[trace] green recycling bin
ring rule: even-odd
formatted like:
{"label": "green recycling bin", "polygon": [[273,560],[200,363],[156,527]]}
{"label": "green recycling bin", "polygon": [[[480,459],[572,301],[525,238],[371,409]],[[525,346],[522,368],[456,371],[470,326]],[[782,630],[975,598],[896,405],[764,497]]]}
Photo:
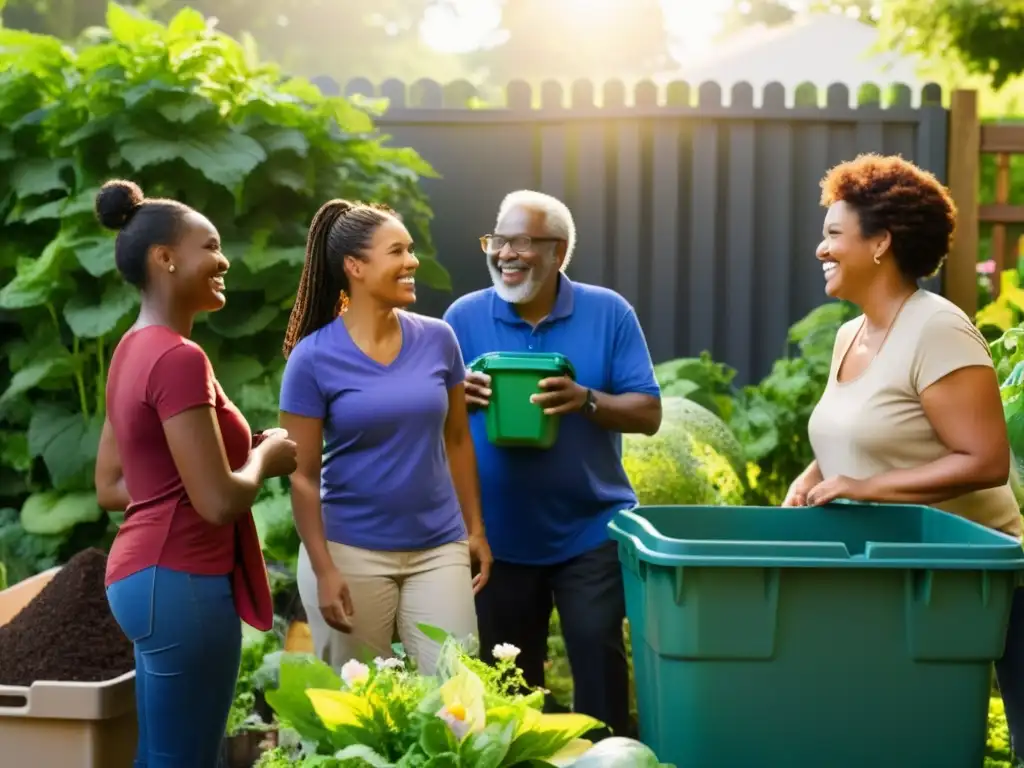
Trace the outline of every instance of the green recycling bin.
{"label": "green recycling bin", "polygon": [[964,519],[924,506],[837,503],[818,508],[695,507],[639,507],[618,513],[608,527],[618,544],[631,632],[641,737],[666,763],[693,768],[982,768],[993,661],[1002,656],[1012,597],[1024,567],[1024,551],[1018,541]]}
{"label": "green recycling bin", "polygon": [[556,353],[494,352],[480,356],[470,363],[469,369],[487,374],[491,377],[491,399],[486,412],[486,426],[489,443],[504,447],[526,447],[542,449],[550,448],[557,438],[560,417],[544,415],[542,407],[530,402],[531,395],[540,393],[539,382],[548,377],[570,376],[575,379],[575,370],[566,356]]}

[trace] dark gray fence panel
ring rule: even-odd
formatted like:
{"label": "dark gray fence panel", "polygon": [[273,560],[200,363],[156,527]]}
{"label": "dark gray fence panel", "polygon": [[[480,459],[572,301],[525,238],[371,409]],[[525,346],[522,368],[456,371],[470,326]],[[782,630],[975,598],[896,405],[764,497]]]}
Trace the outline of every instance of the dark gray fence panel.
{"label": "dark gray fence panel", "polygon": [[472,86],[418,81],[412,88],[391,80],[376,89],[361,79],[346,92],[382,96],[392,103],[378,124],[398,144],[415,147],[442,175],[424,183],[435,213],[433,233],[440,258],[452,275],[453,293],[422,290],[418,310],[438,316],[456,296],[489,285],[490,278],[476,238],[492,229],[500,200],[511,190],[534,187],[563,199],[573,211],[578,231],[578,248],[569,272],[573,279],[605,285],[618,291],[635,305],[656,362],[707,350],[738,369],[741,383],[761,377],[784,350],[788,325],[827,300],[815,251],[821,239],[820,180],[831,166],[867,151],[901,155],[945,179],[947,118],[937,86],[927,86],[917,107],[908,88],[860,90],[860,106],[850,106],[850,88],[832,85],[823,96],[806,85],[797,90],[794,106],[787,106],[785,90],[778,83],[767,86],[757,108],[751,87],[735,85],[726,107],[718,84],[671,83],[661,97],[653,83],[640,83],[631,98],[620,82],[600,88],[601,104],[596,107],[593,83],[575,82],[567,94],[557,83],[546,83],[536,95],[523,82],[510,85],[506,107],[468,109]]}

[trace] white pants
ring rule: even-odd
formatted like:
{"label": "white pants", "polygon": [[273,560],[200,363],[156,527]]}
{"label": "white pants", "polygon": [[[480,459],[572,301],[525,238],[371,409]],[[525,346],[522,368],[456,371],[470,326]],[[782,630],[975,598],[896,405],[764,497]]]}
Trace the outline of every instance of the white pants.
{"label": "white pants", "polygon": [[348,583],[354,610],[352,634],[344,634],[329,627],[320,613],[315,576],[305,546],[300,547],[297,578],[300,597],[306,613],[317,655],[337,669],[352,658],[363,660],[366,654],[387,658],[394,655],[391,645],[395,639],[400,639],[407,654],[415,660],[422,673],[433,674],[440,646],[424,635],[417,625],[421,623],[437,627],[459,638],[478,635],[468,543],[461,541],[422,551],[372,551],[328,541],[328,548],[333,561]]}

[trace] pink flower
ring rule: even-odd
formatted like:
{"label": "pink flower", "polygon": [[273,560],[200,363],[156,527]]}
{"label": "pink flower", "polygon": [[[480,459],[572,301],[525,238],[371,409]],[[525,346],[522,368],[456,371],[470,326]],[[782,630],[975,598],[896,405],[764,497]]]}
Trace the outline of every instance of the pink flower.
{"label": "pink flower", "polygon": [[979,262],[976,266],[976,270],[978,274],[983,274],[990,275],[995,273],[996,269],[996,265],[994,259],[990,259],[983,262]]}

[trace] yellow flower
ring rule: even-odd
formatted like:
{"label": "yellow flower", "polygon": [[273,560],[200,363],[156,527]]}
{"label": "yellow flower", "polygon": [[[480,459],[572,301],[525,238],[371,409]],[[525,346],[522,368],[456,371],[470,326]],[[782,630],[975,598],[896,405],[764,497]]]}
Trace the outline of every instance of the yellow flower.
{"label": "yellow flower", "polygon": [[458,740],[462,741],[471,733],[483,730],[486,722],[486,713],[484,703],[485,688],[480,678],[463,665],[459,664],[456,674],[443,684],[440,691],[443,705],[437,713],[438,717],[444,720]]}

